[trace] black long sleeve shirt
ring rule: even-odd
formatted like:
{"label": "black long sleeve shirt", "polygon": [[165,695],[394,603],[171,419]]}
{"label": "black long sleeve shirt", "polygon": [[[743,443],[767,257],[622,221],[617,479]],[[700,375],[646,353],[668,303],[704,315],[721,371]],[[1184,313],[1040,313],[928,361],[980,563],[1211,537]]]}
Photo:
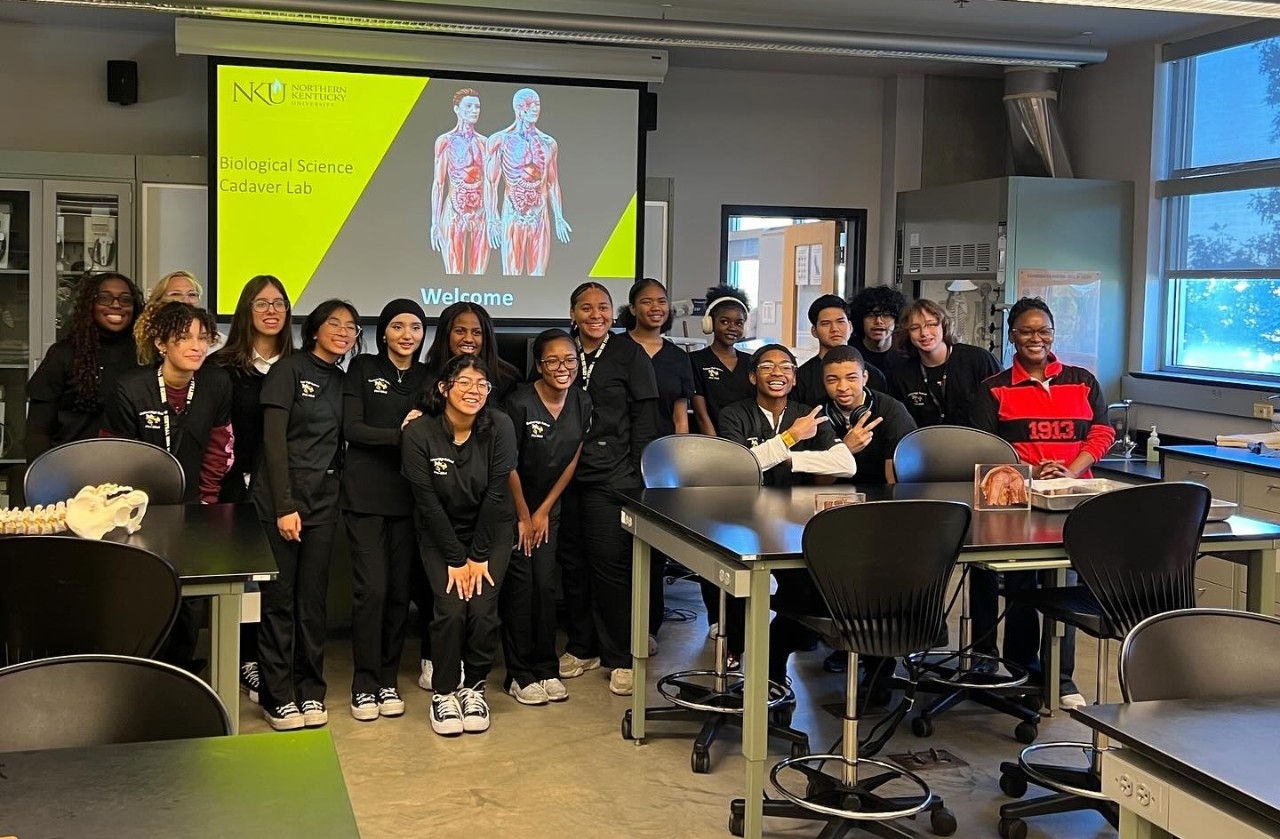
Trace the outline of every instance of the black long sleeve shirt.
{"label": "black long sleeve shirt", "polygon": [[106,406],[114,399],[119,379],[122,374],[138,367],[135,343],[130,329],[120,333],[100,332],[98,356],[99,370],[99,410],[91,413],[79,410],[71,384],[75,366],[72,345],[65,339],[53,345],[29,381],[26,392],[29,402],[24,451],[27,460],[31,461],[49,449],[69,442],[97,437],[103,428]]}
{"label": "black long sleeve shirt", "polygon": [[594,407],[591,427],[586,436],[575,480],[584,484],[603,484],[613,489],[641,487],[640,461],[643,450],[657,435],[658,389],[653,366],[645,350],[628,335],[614,333],[597,353],[594,359],[579,365],[577,384],[585,387]]}
{"label": "black long sleeve shirt", "polygon": [[401,424],[425,384],[427,372],[426,366],[415,360],[407,370],[399,370],[384,354],[363,354],[351,360],[344,378],[343,403],[343,434],[347,447],[343,463],[341,509],[358,513],[409,517],[413,512],[413,502],[410,488],[401,471]]}

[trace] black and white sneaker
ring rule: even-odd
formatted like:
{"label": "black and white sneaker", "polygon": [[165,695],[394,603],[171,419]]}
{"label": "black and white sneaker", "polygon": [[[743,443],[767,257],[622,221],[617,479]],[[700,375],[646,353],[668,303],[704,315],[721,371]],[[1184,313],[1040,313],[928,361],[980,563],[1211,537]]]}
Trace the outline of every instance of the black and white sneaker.
{"label": "black and white sneaker", "polygon": [[257,661],[250,661],[242,663],[240,671],[240,688],[248,697],[251,702],[255,704],[259,703],[260,677]]}
{"label": "black and white sneaker", "polygon": [[301,713],[306,727],[317,727],[326,725],[328,721],[328,716],[326,707],[324,702],[316,700],[304,700],[301,705]]}
{"label": "black and white sneaker", "polygon": [[490,728],[489,708],[485,699],[483,681],[471,688],[461,688],[458,692],[458,698],[461,706],[463,730],[468,733],[482,733]]}
{"label": "black and white sneaker", "polygon": [[353,718],[360,721],[370,721],[377,720],[379,716],[379,705],[375,696],[370,693],[354,693],[352,699],[350,708]]}
{"label": "black and white sneaker", "polygon": [[305,727],[305,721],[296,703],[291,702],[284,705],[273,707],[263,706],[263,717],[273,730],[280,731],[295,730]]}
{"label": "black and white sneaker", "polygon": [[402,715],[405,711],[405,703],[395,687],[384,687],[379,689],[377,697],[377,703],[379,714],[383,716],[393,717]]}
{"label": "black and white sneaker", "polygon": [[457,694],[442,694],[436,693],[432,699],[431,727],[435,733],[446,736],[453,736],[462,734],[465,730],[460,706]]}

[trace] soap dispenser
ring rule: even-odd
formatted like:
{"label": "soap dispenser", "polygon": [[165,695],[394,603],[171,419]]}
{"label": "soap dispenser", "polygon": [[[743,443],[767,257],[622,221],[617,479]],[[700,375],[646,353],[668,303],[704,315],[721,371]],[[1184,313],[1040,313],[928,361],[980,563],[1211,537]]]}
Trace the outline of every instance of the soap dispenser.
{"label": "soap dispenser", "polygon": [[1159,456],[1158,447],[1161,445],[1157,430],[1157,427],[1153,425],[1146,445],[1146,460],[1149,462],[1159,462]]}

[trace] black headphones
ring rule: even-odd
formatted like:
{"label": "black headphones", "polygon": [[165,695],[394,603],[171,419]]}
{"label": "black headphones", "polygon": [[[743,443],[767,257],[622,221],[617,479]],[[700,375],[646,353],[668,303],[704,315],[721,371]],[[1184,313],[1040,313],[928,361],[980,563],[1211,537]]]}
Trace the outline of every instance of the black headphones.
{"label": "black headphones", "polygon": [[[844,433],[857,424],[863,417],[871,414],[874,407],[874,399],[870,390],[864,388],[864,402],[854,407],[850,413],[848,425]],[[843,415],[834,401],[828,400],[826,412],[829,421],[838,427],[844,424]]]}

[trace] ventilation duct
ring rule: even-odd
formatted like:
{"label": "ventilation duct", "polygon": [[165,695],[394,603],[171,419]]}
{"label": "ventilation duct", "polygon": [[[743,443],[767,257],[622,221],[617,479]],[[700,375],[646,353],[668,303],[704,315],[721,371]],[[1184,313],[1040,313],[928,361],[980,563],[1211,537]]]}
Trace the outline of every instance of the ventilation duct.
{"label": "ventilation duct", "polygon": [[1005,70],[1005,92],[1003,98],[1010,133],[1015,175],[1070,178],[1074,177],[1062,134],[1058,106],[1058,90],[1059,70],[1039,66],[1039,68],[1010,68]]}
{"label": "ventilation duct", "polygon": [[229,0],[225,3],[148,0],[24,0],[32,2],[150,11],[187,16],[223,18],[527,40],[668,48],[726,49],[839,56],[942,60],[992,64],[1073,67],[1105,61],[1106,50],[1090,47],[1008,41],[677,20],[570,14],[524,9],[503,9],[410,2],[403,0]]}

